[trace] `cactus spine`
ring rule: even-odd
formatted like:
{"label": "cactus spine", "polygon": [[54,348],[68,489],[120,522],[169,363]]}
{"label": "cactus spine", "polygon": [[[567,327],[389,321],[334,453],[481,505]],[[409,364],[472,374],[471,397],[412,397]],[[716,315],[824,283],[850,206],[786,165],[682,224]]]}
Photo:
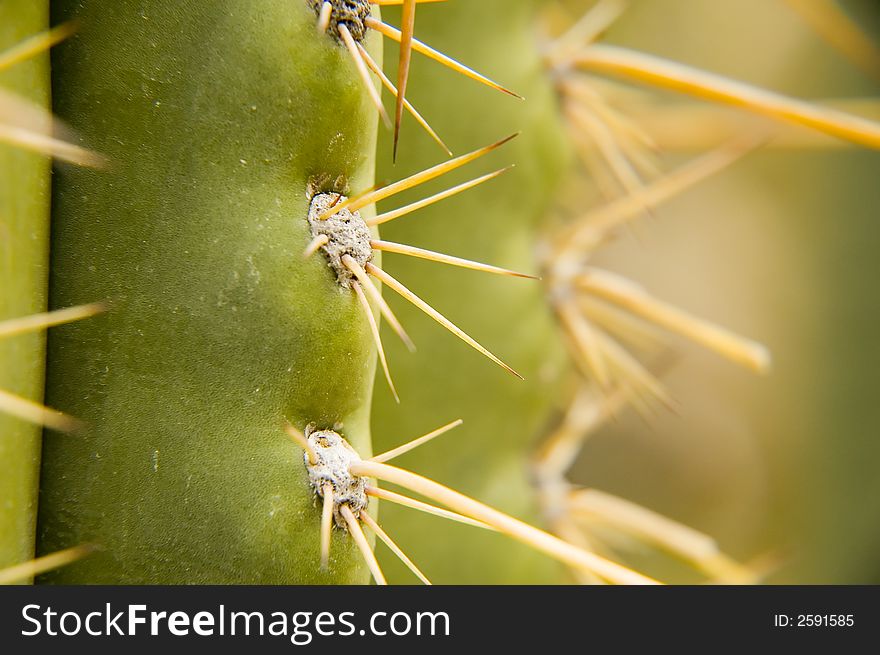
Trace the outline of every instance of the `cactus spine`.
{"label": "cactus spine", "polygon": [[[401,316],[421,350],[410,358],[399,348],[390,353],[403,400],[399,406],[383,392],[376,393],[376,448],[391,446],[382,437],[425,431],[425,427],[461,416],[465,423],[445,440],[409,455],[408,465],[517,516],[536,517],[526,456],[535,440],[546,428],[569,369],[540,281],[502,279],[477,273],[451,271],[438,275],[433,265],[389,255],[385,265],[412,284],[412,288],[492,347],[526,378],[519,381],[475,360],[476,356],[411,312],[403,310]],[[450,43],[449,54],[474,66],[526,98],[524,103],[459,79],[432,62],[415,59],[410,90],[412,100],[455,150],[509,131],[522,130],[522,135],[498,154],[495,166],[514,163],[516,167],[495,181],[386,226],[385,237],[529,272],[537,271],[536,251],[541,225],[553,203],[570,158],[549,81],[543,72],[535,40],[535,3],[529,1],[485,0],[423,11],[419,35],[440,47]],[[445,582],[521,583],[563,581],[560,568],[544,557],[480,531],[454,526],[436,526],[434,518],[415,516],[405,508],[383,508],[406,550],[420,554],[425,573]],[[396,168],[422,168],[436,155],[433,146],[411,121],[405,124]],[[437,546],[437,530],[456,546],[457,557]],[[380,175],[390,175],[391,163],[380,157]],[[380,143],[380,153],[390,149],[390,143]]]}
{"label": "cactus spine", "polygon": [[[0,321],[45,311],[46,307],[48,264],[50,162],[45,156],[0,141],[0,296]],[[0,569],[33,558],[40,457],[41,427],[0,411]],[[37,402],[42,399],[45,358],[45,338],[40,332],[0,340],[0,389]],[[0,127],[6,122],[6,94],[14,93],[46,110],[49,104],[49,56],[43,52],[0,72]],[[0,53],[48,27],[48,3],[35,0],[10,0],[0,4]]]}

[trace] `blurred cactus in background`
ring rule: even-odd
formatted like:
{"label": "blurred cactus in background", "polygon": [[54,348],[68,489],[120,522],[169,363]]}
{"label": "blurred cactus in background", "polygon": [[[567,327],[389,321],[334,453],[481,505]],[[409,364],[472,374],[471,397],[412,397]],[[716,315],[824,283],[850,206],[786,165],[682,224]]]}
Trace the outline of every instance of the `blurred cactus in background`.
{"label": "blurred cactus in background", "polygon": [[879,582],[875,428],[872,404],[877,314],[872,292],[880,107],[876,102],[880,17],[870,2],[735,2],[584,0],[274,0],[191,3],[90,0],[0,3],[0,582],[111,583],[329,584],[378,582],[507,583]]}

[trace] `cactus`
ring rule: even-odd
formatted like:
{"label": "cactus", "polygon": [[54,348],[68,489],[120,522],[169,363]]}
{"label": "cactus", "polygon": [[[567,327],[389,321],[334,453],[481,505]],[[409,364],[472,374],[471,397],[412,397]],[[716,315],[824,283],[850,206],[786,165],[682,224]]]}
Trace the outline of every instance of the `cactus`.
{"label": "cactus", "polygon": [[[709,580],[752,581],[756,575],[723,555],[711,539],[620,498],[574,487],[566,475],[585,436],[629,404],[644,413],[670,400],[659,379],[620,342],[658,344],[660,330],[678,333],[752,368],[762,370],[770,360],[762,347],[660,301],[613,273],[586,265],[589,256],[630,221],[733,162],[757,145],[751,134],[668,173],[646,150],[643,127],[608,104],[604,87],[577,71],[622,75],[745,109],[874,147],[880,131],[873,123],[611,46],[588,43],[605,30],[619,3],[605,1],[563,35],[542,44],[536,30],[545,2],[490,0],[417,9],[418,1],[222,2],[180,6],[163,1],[55,0],[50,31],[46,5],[15,6],[9,45],[35,33],[29,65],[1,83],[31,100],[0,103],[0,138],[6,115],[23,106],[42,123],[0,153],[20,177],[3,179],[14,235],[14,291],[3,296],[0,337],[32,330],[27,351],[0,352],[13,378],[0,380],[3,437],[16,489],[0,489],[5,506],[0,582],[21,580],[50,569],[46,582],[200,583],[384,583],[390,563],[376,558],[369,535],[377,537],[421,582],[654,582],[602,555],[618,556],[588,527],[595,521],[683,558]],[[435,547],[442,532],[396,510],[402,504],[471,525],[447,538],[465,558]],[[608,178],[609,204],[588,212],[575,173],[583,163],[599,182]],[[54,175],[49,296],[57,312],[47,314],[48,155],[70,162]],[[39,506],[38,560],[2,571],[32,557],[40,424],[45,425]],[[382,71],[381,36],[400,43],[396,87]],[[48,112],[46,48],[69,35],[74,24],[79,30],[54,50],[52,61],[53,119]],[[421,351],[411,355],[379,333],[382,317],[410,348],[409,329]],[[502,86],[421,42],[449,43],[452,54],[489,72]],[[399,30],[380,20],[378,5],[402,5]],[[497,274],[448,273],[401,255]],[[45,392],[42,406],[43,328],[50,328]],[[400,447],[399,438],[457,418],[461,418]],[[372,398],[377,362],[389,386]],[[429,504],[384,488],[385,482],[424,496]],[[381,102],[383,85],[395,96],[393,118]],[[546,525],[555,537],[491,507]],[[408,454],[459,424],[458,434]],[[388,143],[376,143],[378,118],[388,126]],[[501,532],[533,549],[509,546],[491,532]],[[472,84],[438,67],[436,60],[480,83]],[[386,463],[403,456],[419,473]],[[371,456],[371,408],[374,438],[382,455]]]}
{"label": "cactus", "polygon": [[[3,281],[3,290],[0,294],[0,320],[42,312],[46,309],[46,284],[48,256],[49,182],[50,165],[46,158],[36,153],[25,151],[3,140],[0,145],[0,211],[0,277]],[[39,469],[40,427],[0,411],[0,457],[4,472],[0,480],[0,569],[33,557]],[[14,338],[5,337],[0,342],[0,407],[5,411],[10,403],[6,393],[38,402],[42,399],[45,339],[38,333]],[[15,92],[44,109],[48,109],[49,97],[48,55],[44,53],[14,64],[8,60],[0,65],[0,130],[9,126],[13,107],[10,94]],[[0,5],[0,53],[5,53],[31,35],[45,29],[48,24],[48,3],[16,1]]]}
{"label": "cactus", "polygon": [[345,55],[316,33],[310,8],[291,2],[223,2],[180,8],[167,2],[57,2],[56,21],[79,20],[80,32],[58,49],[54,65],[56,110],[113,163],[104,171],[66,170],[56,180],[51,296],[62,306],[99,298],[113,303],[107,315],[59,330],[50,344],[47,397],[91,425],[78,440],[46,437],[40,522],[40,548],[46,553],[83,542],[99,542],[102,552],[57,573],[58,581],[313,583],[364,581],[364,570],[348,540],[339,540],[329,574],[318,567],[318,520],[297,449],[278,435],[285,419],[299,425],[344,423],[348,439],[361,451],[369,452],[369,401],[376,356],[358,301],[341,291],[322,263],[297,256],[308,242],[309,196],[320,191],[345,193],[372,185],[376,131],[374,113]]}
{"label": "cactus", "polygon": [[[79,33],[58,49],[53,66],[56,112],[111,163],[103,170],[64,170],[56,178],[51,295],[60,306],[100,297],[111,307],[106,314],[52,333],[47,385],[48,401],[72,412],[88,426],[80,438],[45,437],[38,542],[45,555],[81,542],[100,545],[100,552],[46,577],[54,582],[249,583],[363,582],[368,567],[381,583],[358,519],[376,528],[366,509],[363,484],[302,468],[296,448],[280,436],[285,419],[294,438],[332,433],[369,466],[369,403],[378,342],[369,296],[387,313],[367,273],[399,292],[463,340],[506,369],[503,362],[381,270],[377,250],[404,247],[374,239],[372,202],[486,156],[509,139],[435,166],[397,184],[362,195],[355,191],[371,187],[375,139],[374,88],[363,72],[380,61],[372,33],[333,19],[349,5],[334,6],[328,22],[323,7],[313,7],[328,33],[313,29],[315,17],[308,6],[230,2],[180,13],[165,3],[59,3],[56,20],[79,22]],[[577,566],[601,569],[612,579],[643,579],[534,530],[500,521],[507,531]],[[315,512],[315,496],[322,498],[341,528],[331,549],[326,511]],[[430,252],[447,262],[510,273]],[[188,47],[194,40],[203,43],[209,58]],[[236,125],[237,133],[218,139],[224,125]]]}

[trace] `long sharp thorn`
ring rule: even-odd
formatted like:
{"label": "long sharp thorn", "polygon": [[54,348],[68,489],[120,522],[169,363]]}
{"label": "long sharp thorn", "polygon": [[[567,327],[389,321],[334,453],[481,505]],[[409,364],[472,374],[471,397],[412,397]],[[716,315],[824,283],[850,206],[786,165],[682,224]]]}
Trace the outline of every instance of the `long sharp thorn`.
{"label": "long sharp thorn", "polygon": [[75,165],[92,168],[100,168],[106,165],[106,160],[100,155],[81,147],[59,139],[32,131],[25,128],[9,125],[0,125],[0,141],[12,145],[58,159]]}
{"label": "long sharp thorn", "polygon": [[336,194],[337,196],[326,212],[318,216],[318,220],[326,220],[337,213],[347,208],[367,195],[374,192],[379,187],[378,183],[367,189],[352,196],[347,197],[343,202],[342,198],[342,194]]}
{"label": "long sharp thorn", "polygon": [[65,23],[49,30],[30,37],[10,48],[0,54],[0,71],[5,70],[40,53],[45,51],[71,36],[76,30],[76,23]]}
{"label": "long sharp thorn", "polygon": [[566,58],[571,56],[571,52],[597,40],[602,34],[608,30],[625,11],[627,4],[624,0],[600,0],[587,11],[575,24],[553,41],[546,56],[550,65],[555,65]]}
{"label": "long sharp thorn", "polygon": [[770,368],[770,355],[766,347],[709,322],[690,315],[674,306],[653,298],[640,287],[625,279],[604,271],[592,270],[577,276],[576,283],[580,289],[623,308],[654,324],[683,336],[709,349],[734,362],[760,373],[764,373]]}
{"label": "long sharp thorn", "polygon": [[512,169],[516,165],[511,165],[507,167],[479,177],[446,190],[424,199],[397,209],[377,215],[375,218],[366,221],[369,226],[374,226],[386,223],[413,212],[426,207],[470,189],[496,178]]}
{"label": "long sharp thorn", "polygon": [[339,509],[349,529],[351,535],[362,555],[377,585],[387,585],[386,581],[375,555],[369,545],[361,527],[357,519],[351,509],[346,505],[341,505]]}
{"label": "long sharp thorn", "polygon": [[577,361],[583,364],[584,374],[589,378],[592,374],[602,389],[607,390],[610,386],[610,377],[606,361],[596,336],[596,330],[581,314],[573,303],[569,302],[562,302],[557,305],[557,313],[563,326],[570,337],[579,355]]}
{"label": "long sharp thorn", "polygon": [[318,461],[317,455],[309,442],[303,433],[296,428],[292,424],[288,423],[285,426],[285,430],[289,437],[306,453],[309,463],[314,466]]}
{"label": "long sharp thorn", "polygon": [[370,461],[381,462],[386,462],[391,460],[413,450],[426,443],[459,426],[464,422],[460,419],[457,419],[421,437],[414,439],[407,443],[379,455],[372,457]]}
{"label": "long sharp thorn", "polygon": [[77,306],[8,320],[0,322],[0,338],[6,338],[78,321],[95,316],[107,310],[107,306],[102,303],[92,303],[92,304]]}
{"label": "long sharp thorn", "polygon": [[404,564],[414,574],[426,585],[432,585],[430,581],[412,561],[381,527],[367,512],[362,510],[360,513],[360,518],[363,523],[367,525]]}
{"label": "long sharp thorn", "polygon": [[389,129],[391,128],[391,122],[384,107],[380,96],[370,77],[369,70],[357,47],[357,43],[344,23],[338,25],[339,34],[351,57],[364,85],[382,120]]}
{"label": "long sharp thorn", "polygon": [[620,584],[658,584],[654,580],[604,558],[563,541],[541,530],[433,481],[406,470],[385,464],[364,460],[351,463],[349,468],[352,474],[374,478],[401,486],[463,514],[491,525],[504,534],[550,556],[567,565],[599,575],[607,580]]}
{"label": "long sharp thorn", "polygon": [[[440,63],[465,76],[511,96],[522,99],[520,95],[500,85],[488,78],[465,66],[416,39],[412,39],[412,49]],[[369,27],[389,38],[400,43],[403,37],[400,31],[393,27],[371,17],[367,17],[365,23]]]}
{"label": "long sharp thorn", "polygon": [[853,63],[880,80],[880,48],[858,23],[851,19],[836,0],[786,0],[787,4],[795,11],[825,40]]}
{"label": "long sharp thorn", "polygon": [[643,148],[656,153],[660,151],[658,144],[637,121],[613,107],[602,93],[595,89],[593,84],[585,80],[574,79],[561,82],[563,92],[576,97],[588,106],[623,140],[629,140]]}
{"label": "long sharp thorn", "polygon": [[556,240],[559,250],[557,261],[569,263],[574,259],[579,259],[585,245],[593,245],[608,236],[610,232],[639,214],[645,205],[656,206],[673,198],[711,176],[725,169],[759,145],[760,141],[754,140],[738,140],[695,159],[648,185],[635,196],[628,196],[593,210],[570,225]]}
{"label": "long sharp thorn", "polygon": [[606,45],[593,45],[581,51],[572,61],[579,68],[621,76],[644,83],[704,99],[728,104],[784,121],[798,124],[872,148],[880,148],[880,123],[875,122],[805,101],[792,98],[684,65],[619,47]]}
{"label": "long sharp thorn", "polygon": [[676,411],[676,405],[660,381],[649,371],[628,351],[616,341],[601,331],[596,331],[595,335],[610,364],[617,368],[620,376],[636,386],[636,390],[641,388],[648,392],[650,396],[662,403],[671,411]]}
{"label": "long sharp thorn", "polygon": [[[453,153],[430,125],[408,100],[404,99],[404,108],[409,112],[436,143],[446,152],[448,156],[452,157]],[[395,98],[399,98],[398,90],[362,45],[358,44],[359,49],[367,65],[373,73],[379,77],[385,87]]]}
{"label": "long sharp thorn", "polygon": [[395,401],[399,404],[400,400],[391,376],[384,349],[382,343],[378,324],[373,313],[373,311],[360,284],[356,281],[352,281],[351,285],[365,313],[377,350],[379,359],[384,372],[385,377]]}
{"label": "long sharp thorn", "polygon": [[596,186],[605,203],[615,202],[619,197],[618,186],[611,173],[603,161],[593,144],[576,132],[573,145],[583,164],[588,177]]}
{"label": "long sharp thorn", "polygon": [[410,352],[414,352],[416,348],[414,344],[375,285],[369,277],[364,269],[349,254],[342,257],[342,263],[355,275],[362,288],[378,306],[382,315],[392,329],[404,343]]}
{"label": "long sharp thorn", "polygon": [[95,168],[99,168],[108,164],[105,157],[74,144],[72,132],[47,109],[11,92],[0,90],[0,142],[49,156],[72,164]]}
{"label": "long sharp thorn", "polygon": [[[569,517],[561,515],[558,519],[552,522],[552,532],[565,541],[583,549],[592,551],[596,551],[597,547],[594,539],[588,537],[578,524]],[[570,569],[577,584],[594,586],[609,584],[597,575],[582,570]]]}
{"label": "long sharp thorn", "polygon": [[[738,135],[757,128],[771,128],[768,146],[778,149],[830,149],[858,147],[858,145],[800,125],[783,124],[763,116],[747,114],[727,106],[711,105],[683,102],[660,105],[647,103],[629,109],[630,116],[656,144],[660,151],[706,151]],[[880,120],[880,104],[876,100],[858,99],[840,99],[821,103],[843,112],[860,115],[870,120]]]}
{"label": "long sharp thorn", "polygon": [[630,501],[593,489],[582,489],[571,492],[569,499],[570,505],[575,513],[594,520],[599,520],[622,531],[651,542],[672,554],[689,562],[715,580],[723,583],[754,584],[756,576],[749,568],[733,560],[723,553],[714,539],[683,524]]}
{"label": "long sharp thorn", "polygon": [[412,54],[413,36],[415,28],[416,8],[416,0],[403,0],[400,49],[399,53],[397,87],[398,91],[396,100],[393,142],[393,161],[396,162],[399,140],[399,136],[408,82]]}
{"label": "long sharp thorn", "polygon": [[84,424],[80,421],[63,413],[27,399],[0,389],[0,412],[4,412],[24,421],[58,431],[68,433],[78,432],[84,430]]}
{"label": "long sharp thorn", "polygon": [[83,545],[57,552],[20,564],[0,570],[0,585],[6,585],[24,582],[42,574],[73,563],[95,552],[98,548],[93,545]]}
{"label": "long sharp thorn", "polygon": [[623,408],[625,404],[631,400],[631,389],[618,384],[611,393],[606,394],[604,398],[597,394],[593,385],[582,381],[577,392],[573,396],[560,425],[540,443],[535,455],[536,467],[541,480],[561,480],[574,464],[577,457],[583,450],[583,444]]}
{"label": "long sharp thorn", "polygon": [[522,376],[481,345],[398,281],[387,273],[374,265],[368,263],[366,269],[369,274],[377,278],[383,283],[414,305],[453,334],[516,377],[522,380]]}
{"label": "long sharp thorn", "polygon": [[[578,108],[569,107],[568,114],[574,122],[584,130],[596,145],[600,153],[624,191],[632,197],[640,197],[644,186],[642,181],[630,162],[616,141],[612,132],[602,121],[588,111]],[[645,210],[650,214],[652,209],[646,205]]]}
{"label": "long sharp thorn", "polygon": [[329,560],[332,532],[333,512],[334,496],[333,485],[326,482],[323,486],[323,498],[321,522],[320,535],[320,558],[322,571],[329,569]]}
{"label": "long sharp thorn", "polygon": [[319,249],[329,243],[330,239],[328,235],[324,234],[320,234],[315,236],[303,252],[303,258],[307,259],[314,255]]}
{"label": "long sharp thorn", "polygon": [[478,271],[507,276],[531,279],[540,279],[535,276],[470,260],[464,259],[411,246],[380,240],[371,240],[371,246],[377,250],[410,256]]}
{"label": "long sharp thorn", "polygon": [[435,516],[473,527],[484,529],[490,531],[495,531],[495,528],[482,522],[460,514],[434,506],[398,493],[376,487],[366,486],[366,492],[368,496],[374,497]]}
{"label": "long sharp thorn", "polygon": [[321,7],[316,27],[319,34],[325,34],[329,28],[332,16],[333,7],[330,1],[325,1]]}
{"label": "long sharp thorn", "polygon": [[585,317],[593,324],[639,351],[647,353],[656,353],[667,349],[665,338],[661,327],[656,324],[645,321],[635,314],[627,312],[619,307],[589,294],[582,294],[578,301],[578,306]]}
{"label": "long sharp thorn", "polygon": [[353,212],[434,179],[459,168],[491,152],[515,138],[520,133],[516,133],[495,143],[442,163],[413,175],[397,182],[364,194],[353,200],[348,201],[328,210],[321,215],[320,219],[325,219],[335,214],[343,208],[347,208]]}
{"label": "long sharp thorn", "polygon": [[670,549],[685,554],[695,559],[701,559],[718,553],[718,546],[712,538],[646,508],[618,497],[593,489],[579,489],[571,492],[569,496],[570,507],[577,512],[601,518],[605,522],[663,543]]}

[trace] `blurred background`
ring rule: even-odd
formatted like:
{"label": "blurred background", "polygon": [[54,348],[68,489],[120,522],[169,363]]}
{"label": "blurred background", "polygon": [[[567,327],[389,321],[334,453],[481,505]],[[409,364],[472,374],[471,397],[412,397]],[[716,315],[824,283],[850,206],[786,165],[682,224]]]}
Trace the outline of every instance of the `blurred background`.
{"label": "blurred background", "polygon": [[[692,346],[682,344],[685,354],[665,379],[681,408],[678,415],[661,411],[649,425],[630,413],[589,440],[571,477],[574,481],[617,493],[714,535],[728,552],[743,561],[767,558],[777,561],[770,583],[880,583],[880,301],[876,287],[880,276],[880,153],[838,145],[825,148],[765,148],[657,210],[657,221],[641,221],[637,236],[628,235],[601,251],[595,262],[645,284],[655,295],[769,345],[774,362],[770,375],[760,379]],[[706,2],[699,0],[635,0],[603,40],[641,50],[802,98],[877,98],[880,79],[861,69],[823,39],[791,2],[768,0]],[[872,0],[843,1],[839,4],[876,43],[880,43],[880,5]],[[569,3],[577,11],[592,3]]]}

